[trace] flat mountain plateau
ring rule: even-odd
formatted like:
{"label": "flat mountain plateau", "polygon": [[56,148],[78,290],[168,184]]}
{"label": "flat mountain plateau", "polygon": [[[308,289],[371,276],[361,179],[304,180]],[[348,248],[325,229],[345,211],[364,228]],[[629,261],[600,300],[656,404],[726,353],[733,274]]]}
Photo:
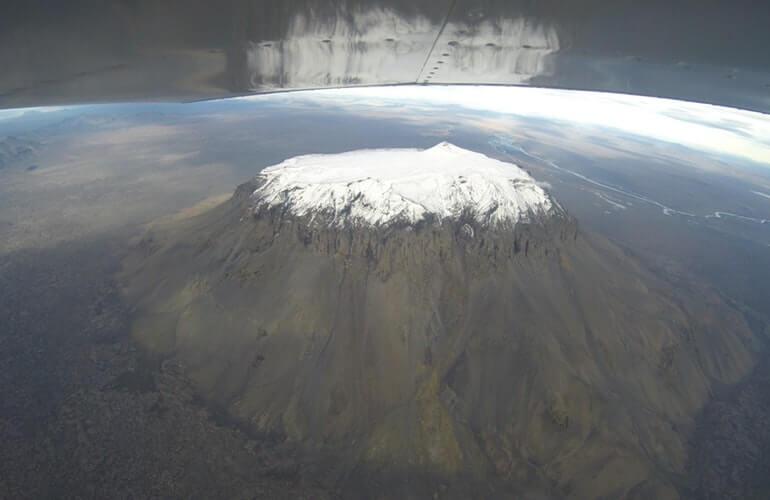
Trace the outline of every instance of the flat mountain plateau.
{"label": "flat mountain plateau", "polygon": [[269,203],[262,196],[272,177],[264,174],[238,188],[232,198],[201,213],[156,224],[134,247],[122,270],[123,295],[133,307],[132,334],[150,357],[177,365],[202,400],[251,433],[289,445],[310,464],[306,474],[350,497],[470,497],[677,498],[685,485],[688,443],[695,417],[716,390],[740,380],[754,367],[758,342],[742,313],[709,288],[691,282],[686,292],[644,268],[633,256],[598,235],[587,232],[549,196],[516,212],[518,219],[496,219],[490,210],[455,205],[445,214],[423,213],[372,224],[355,217],[381,202],[350,191],[314,211],[296,203],[318,184],[295,185],[275,192]]}

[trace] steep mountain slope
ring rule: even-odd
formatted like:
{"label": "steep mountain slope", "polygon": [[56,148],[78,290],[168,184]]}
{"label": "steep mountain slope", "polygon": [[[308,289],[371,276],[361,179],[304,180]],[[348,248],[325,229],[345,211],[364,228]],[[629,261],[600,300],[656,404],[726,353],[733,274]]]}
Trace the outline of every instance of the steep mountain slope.
{"label": "steep mountain slope", "polygon": [[737,381],[753,366],[752,335],[741,315],[708,288],[688,297],[653,275],[608,241],[580,231],[576,222],[522,169],[446,144],[427,150],[372,151],[286,160],[239,187],[231,200],[195,217],[156,227],[138,244],[134,256],[126,262],[126,294],[137,306],[133,334],[150,353],[179,360],[202,396],[257,432],[276,436],[300,447],[316,464],[313,475],[336,484],[349,496],[485,498],[518,494],[548,497],[677,497],[676,484],[686,462],[685,443],[694,415],[718,385]]}

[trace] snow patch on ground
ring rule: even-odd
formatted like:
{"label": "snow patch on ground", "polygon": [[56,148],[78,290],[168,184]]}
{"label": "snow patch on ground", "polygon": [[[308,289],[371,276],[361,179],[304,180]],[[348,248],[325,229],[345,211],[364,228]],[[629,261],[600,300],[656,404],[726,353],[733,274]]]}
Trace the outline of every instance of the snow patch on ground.
{"label": "snow patch on ground", "polygon": [[385,225],[396,222],[414,223],[430,218],[438,222],[469,213],[482,225],[512,224],[554,212],[558,207],[542,187],[526,172],[514,164],[503,162],[444,142],[428,149],[396,149],[364,150],[332,155],[306,155],[290,159],[262,171],[258,177],[262,182],[252,195],[254,210],[279,206],[296,216],[309,216],[312,220],[334,225],[356,224]]}

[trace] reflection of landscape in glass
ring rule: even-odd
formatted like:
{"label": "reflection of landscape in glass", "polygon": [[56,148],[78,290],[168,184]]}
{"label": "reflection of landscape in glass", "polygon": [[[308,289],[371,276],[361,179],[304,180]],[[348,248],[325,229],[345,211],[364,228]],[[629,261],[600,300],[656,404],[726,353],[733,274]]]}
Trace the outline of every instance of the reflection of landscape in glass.
{"label": "reflection of landscape in glass", "polygon": [[338,12],[328,18],[315,18],[300,12],[289,20],[287,29],[281,39],[251,42],[247,54],[250,88],[256,90],[283,88],[316,88],[346,85],[366,85],[409,82],[413,81],[446,83],[475,81],[480,78],[487,83],[524,84],[534,77],[548,76],[547,57],[559,50],[559,34],[549,23],[523,17],[493,21],[487,20],[471,25],[463,22],[448,22],[441,31],[442,36],[436,40],[439,25],[420,15],[409,18],[389,9],[370,9],[351,13]]}
{"label": "reflection of landscape in glass", "polygon": [[[707,353],[724,340],[726,347],[709,358],[714,366],[690,367],[672,344],[649,347],[668,366],[677,366],[669,389],[651,384],[649,399],[667,408],[644,407],[619,414],[617,451],[589,431],[613,419],[561,396],[543,401],[543,411],[559,427],[573,417],[569,438],[554,445],[531,428],[532,442],[505,445],[527,453],[532,465],[522,466],[522,456],[504,457],[505,446],[488,444],[502,455],[475,461],[462,433],[456,443],[467,464],[490,464],[529,491],[596,493],[566,452],[588,448],[598,454],[619,452],[629,467],[617,475],[616,493],[636,485],[643,494],[663,495],[678,490],[741,496],[762,490],[765,464],[749,451],[751,442],[770,442],[766,429],[768,381],[764,364],[735,391],[721,391],[718,381],[733,382],[751,371],[767,331],[770,288],[770,126],[765,115],[718,107],[627,96],[518,89],[405,87],[304,93],[189,104],[104,105],[0,112],[0,323],[3,327],[0,391],[4,395],[0,426],[10,445],[2,447],[3,461],[24,470],[46,470],[45,479],[18,473],[3,486],[10,497],[21,491],[36,497],[66,488],[77,493],[89,483],[104,493],[146,491],[161,478],[186,489],[157,494],[224,496],[335,495],[328,483],[361,461],[354,444],[333,467],[321,461],[298,466],[291,448],[255,432],[237,408],[251,405],[242,394],[206,410],[200,397],[238,389],[221,388],[204,375],[191,387],[180,373],[194,369],[194,357],[184,358],[189,367],[141,356],[128,334],[140,315],[120,289],[128,263],[145,244],[152,255],[154,242],[143,236],[148,228],[183,227],[192,215],[209,213],[263,168],[301,154],[332,153],[371,148],[429,148],[443,141],[521,166],[575,218],[587,238],[605,238],[623,252],[618,262],[639,260],[641,281],[677,290],[677,299],[664,305],[652,299],[639,305],[674,312],[704,301],[725,317],[712,319],[705,308],[697,321],[736,328],[697,348]],[[455,393],[422,399],[430,412],[435,403],[454,408],[448,400],[474,391],[472,370],[447,382]],[[709,375],[693,384],[680,393],[675,381],[691,370]],[[186,281],[191,270],[173,259],[152,276],[178,270]],[[456,448],[442,443],[442,466],[452,469]],[[344,408],[347,394],[330,390],[332,408]],[[419,352],[424,365],[441,362],[440,352]],[[647,458],[637,458],[633,442],[640,432]],[[485,410],[466,409],[471,418],[486,422]],[[571,255],[578,262],[595,262],[582,250]],[[205,344],[206,355],[216,359],[219,345]],[[283,423],[305,437],[303,422]],[[677,480],[651,471],[655,461]],[[429,478],[411,477],[412,484],[434,485]],[[631,294],[619,273],[618,294]],[[717,396],[701,412],[704,392]],[[630,306],[626,318],[648,318]],[[612,404],[593,399],[592,408],[612,408]],[[443,416],[432,432],[443,437]],[[249,360],[254,370],[272,360]],[[614,475],[610,466],[591,472]],[[549,478],[564,481],[550,491]],[[152,325],[166,321],[161,310]],[[176,275],[161,278],[172,287]],[[727,436],[731,446],[714,445]],[[643,425],[632,419],[649,414]],[[120,478],[109,475],[120,464]],[[148,347],[166,353],[164,344]],[[737,433],[729,426],[741,418]],[[212,330],[228,331],[224,322]],[[516,386],[508,379],[493,382]]]}

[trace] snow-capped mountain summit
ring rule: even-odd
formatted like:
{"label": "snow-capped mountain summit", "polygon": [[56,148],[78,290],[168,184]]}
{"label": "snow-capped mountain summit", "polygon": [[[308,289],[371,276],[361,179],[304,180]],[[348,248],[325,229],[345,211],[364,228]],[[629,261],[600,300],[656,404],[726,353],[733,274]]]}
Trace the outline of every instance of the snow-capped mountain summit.
{"label": "snow-capped mountain summit", "polygon": [[443,142],[429,149],[391,149],[363,150],[331,155],[306,155],[290,159],[262,171],[257,179],[258,186],[252,195],[254,211],[280,206],[294,216],[310,218],[310,222],[338,226],[350,224],[379,226],[395,223],[415,223],[429,219],[438,222],[470,214],[481,225],[512,225],[560,210],[558,206],[530,175],[516,165],[493,159],[482,154],[463,149],[447,142]]}
{"label": "snow-capped mountain summit", "polygon": [[[539,497],[620,497],[640,484],[641,497],[676,498],[674,487],[666,482],[686,465],[687,431],[715,388],[741,379],[753,365],[755,338],[741,311],[694,281],[681,291],[622,248],[592,232],[585,231],[520,168],[444,143],[426,150],[380,150],[298,157],[270,168],[237,188],[231,199],[195,215],[152,228],[126,262],[126,296],[135,308],[134,336],[149,353],[178,363],[200,397],[259,435],[278,436],[287,449],[295,448],[319,482],[342,485],[342,498],[404,497],[402,485],[409,484],[414,497],[431,497],[443,485],[468,485],[456,498]],[[632,464],[639,474],[610,481],[620,464]],[[316,460],[334,460],[334,471]],[[569,485],[562,496],[553,484]],[[530,478],[521,491],[517,478]],[[533,473],[534,463],[549,474]]]}

